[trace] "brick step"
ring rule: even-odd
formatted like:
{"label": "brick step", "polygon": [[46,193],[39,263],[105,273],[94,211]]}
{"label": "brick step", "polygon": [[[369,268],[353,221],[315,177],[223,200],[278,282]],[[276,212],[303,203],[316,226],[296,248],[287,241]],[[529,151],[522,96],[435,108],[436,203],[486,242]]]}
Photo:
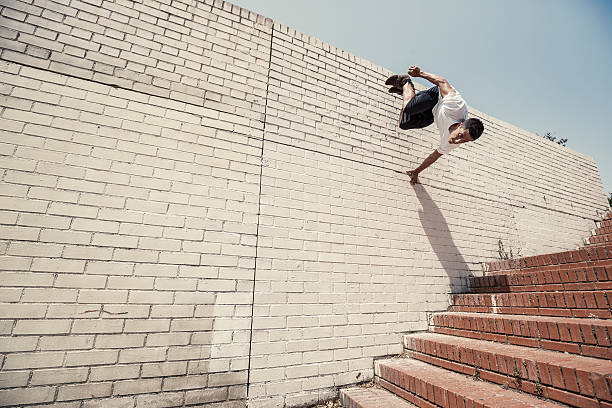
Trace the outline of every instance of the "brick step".
{"label": "brick step", "polygon": [[375,369],[381,386],[422,408],[446,407],[511,408],[559,408],[564,406],[556,402],[543,400],[531,395],[503,388],[498,385],[482,381],[477,381],[470,377],[413,359],[405,358],[381,360],[375,361]]}
{"label": "brick step", "polygon": [[612,320],[516,315],[505,315],[474,313],[438,313],[433,316],[433,327],[429,330],[444,334],[497,342],[571,353],[586,356],[612,360]]}
{"label": "brick step", "polygon": [[531,269],[538,270],[550,270],[561,269],[560,266],[570,264],[577,264],[584,263],[583,266],[598,266],[592,262],[604,260],[612,259],[612,244],[593,247],[588,247],[562,252],[498,261],[487,263],[487,271],[489,274],[519,270],[527,270]]}
{"label": "brick step", "polygon": [[612,218],[604,218],[604,219],[600,221],[596,221],[596,224],[600,227],[612,227]]}
{"label": "brick step", "polygon": [[405,336],[405,348],[410,356],[421,361],[529,393],[581,408],[592,408],[599,407],[601,402],[612,403],[612,361],[567,354],[544,350],[540,350],[479,340],[444,335],[433,333],[420,333]]}
{"label": "brick step", "polygon": [[601,244],[603,245],[608,244],[612,244],[612,234],[604,234],[600,235],[597,235],[589,237],[588,242],[588,246]]}
{"label": "brick step", "polygon": [[600,226],[600,227],[595,229],[593,235],[595,236],[608,235],[612,234],[612,225],[608,225],[610,226]]}
{"label": "brick step", "polygon": [[459,294],[451,296],[452,300],[450,311],[503,314],[552,316],[565,317],[594,318],[607,319],[612,318],[612,310],[609,302],[612,302],[612,291],[574,291],[572,292],[540,292],[518,293]]}
{"label": "brick step", "polygon": [[503,292],[561,291],[592,290],[612,290],[612,259],[601,266],[581,267],[571,267],[560,270],[536,271],[528,271],[473,277],[468,280],[468,284],[472,292],[480,293]]}
{"label": "brick step", "polygon": [[[608,268],[612,267],[612,258],[608,259],[605,259],[593,261],[586,261],[551,265],[537,266],[526,268],[521,268],[488,272],[486,272],[486,276],[510,275],[513,274],[521,274],[533,272],[558,272],[569,271],[599,267],[603,267]],[[607,246],[603,244],[601,245],[584,247],[594,251],[599,247]]]}
{"label": "brick step", "polygon": [[415,408],[416,406],[388,391],[377,386],[368,388],[354,387],[340,390],[340,397],[343,408]]}

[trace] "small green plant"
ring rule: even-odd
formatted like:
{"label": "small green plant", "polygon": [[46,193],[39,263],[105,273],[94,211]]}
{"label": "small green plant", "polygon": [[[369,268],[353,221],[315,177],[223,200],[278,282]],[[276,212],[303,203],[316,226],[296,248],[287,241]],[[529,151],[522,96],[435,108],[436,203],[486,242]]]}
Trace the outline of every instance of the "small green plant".
{"label": "small green plant", "polygon": [[517,388],[520,389],[522,385],[521,374],[519,369],[516,365],[513,367],[513,371],[512,375],[515,387],[513,388]]}
{"label": "small green plant", "polygon": [[539,398],[543,398],[544,391],[541,385],[539,384],[535,384],[535,395]]}
{"label": "small green plant", "polygon": [[521,248],[520,248],[515,252],[517,253],[514,252],[512,246],[510,246],[509,251],[506,251],[503,243],[501,239],[498,239],[498,252],[500,259],[505,260],[513,259],[516,257],[521,257]]}

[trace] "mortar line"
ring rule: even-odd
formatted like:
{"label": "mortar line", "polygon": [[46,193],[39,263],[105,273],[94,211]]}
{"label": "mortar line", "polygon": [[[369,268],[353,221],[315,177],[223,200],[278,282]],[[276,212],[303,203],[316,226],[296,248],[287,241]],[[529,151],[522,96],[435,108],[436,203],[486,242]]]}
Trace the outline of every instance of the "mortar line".
{"label": "mortar line", "polygon": [[254,308],[255,300],[256,277],[258,256],[259,240],[259,233],[261,214],[261,196],[264,161],[264,153],[265,135],[267,119],[267,110],[269,90],[272,54],[274,31],[274,24],[273,22],[270,37],[270,49],[266,88],[266,93],[264,107],[262,134],[260,162],[258,201],[257,226],[256,231],[255,253],[252,286],[251,319],[249,341],[249,347],[247,373],[247,383],[246,398],[248,403],[251,382],[250,381],[253,339]]}
{"label": "mortar line", "polygon": [[[81,81],[94,83],[116,89],[120,89],[125,91],[132,92],[162,99],[167,99],[173,101],[200,108],[204,106],[198,103],[186,101],[168,96],[164,96],[144,90],[138,90],[118,84],[114,84],[107,82],[105,82],[91,78],[86,78],[69,73],[55,71],[48,68],[44,68],[23,62],[16,62],[9,60],[0,57],[0,61],[2,61],[34,69],[45,72],[48,72],[69,78],[73,78]],[[142,82],[134,81],[134,84],[142,84]],[[64,83],[59,85],[68,87],[70,86]],[[95,91],[90,91],[94,93],[100,93]],[[14,75],[20,75],[19,73]],[[120,98],[128,100],[122,97]],[[205,100],[204,96],[202,99]],[[166,88],[159,88],[162,89]]]}
{"label": "mortar line", "polygon": [[[509,200],[499,196],[494,196],[498,198],[497,200],[467,193],[433,185],[419,182],[421,184],[438,190],[445,191],[481,200],[497,203],[506,204],[513,207],[520,208],[534,207],[583,219],[597,221],[597,219],[593,217],[587,217],[564,211],[546,207],[538,204],[523,203],[519,204],[514,203]],[[271,140],[268,142],[270,142],[304,151],[308,151],[322,155],[361,164],[367,166],[375,167],[404,175],[407,174],[403,171],[391,168],[383,165],[372,163],[368,163],[360,160],[344,157],[334,154],[322,152],[309,148],[300,146],[300,147],[287,143]]]}
{"label": "mortar line", "polygon": [[[320,152],[315,150],[304,147],[299,147],[286,143],[275,141],[270,141],[278,144],[337,158],[396,172],[400,174],[405,174],[404,172],[381,165],[369,163],[332,154]],[[113,88],[137,93],[147,95],[152,97],[165,98],[165,97],[142,90],[136,90],[119,85],[106,83],[90,78],[84,78],[67,73],[57,73],[67,77],[95,83]],[[526,205],[515,204],[509,201],[507,204],[513,207],[520,208],[526,208],[525,205],[583,219],[594,221],[600,221],[595,217],[588,217],[565,211],[546,207],[542,205],[524,203]],[[480,199],[487,201],[503,203],[504,198],[497,196],[500,201],[474,195],[432,185],[427,186],[439,190],[451,192],[469,197]],[[266,114],[269,86],[269,80],[271,68],[271,49],[270,54],[266,95],[263,126],[265,131],[266,118]],[[18,63],[0,58],[0,60],[43,71],[56,72],[26,63]],[[167,96],[167,99],[199,107],[201,107],[201,105],[172,98]],[[262,154],[264,140],[262,135]],[[491,166],[482,165],[486,168],[492,168]],[[274,28],[272,26],[272,36]]]}

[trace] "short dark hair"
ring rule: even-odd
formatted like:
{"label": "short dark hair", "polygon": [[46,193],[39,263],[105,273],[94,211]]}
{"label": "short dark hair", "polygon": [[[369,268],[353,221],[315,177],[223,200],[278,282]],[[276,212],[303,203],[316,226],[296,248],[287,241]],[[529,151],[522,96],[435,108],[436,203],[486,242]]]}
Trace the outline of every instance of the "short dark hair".
{"label": "short dark hair", "polygon": [[475,118],[469,118],[463,123],[463,127],[469,130],[470,136],[471,136],[473,140],[476,140],[480,137],[484,130],[484,126],[483,124],[479,119]]}

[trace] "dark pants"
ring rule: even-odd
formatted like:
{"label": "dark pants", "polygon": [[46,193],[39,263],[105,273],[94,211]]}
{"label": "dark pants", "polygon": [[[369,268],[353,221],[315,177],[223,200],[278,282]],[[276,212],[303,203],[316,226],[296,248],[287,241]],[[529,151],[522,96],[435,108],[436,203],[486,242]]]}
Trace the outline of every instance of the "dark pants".
{"label": "dark pants", "polygon": [[437,85],[424,91],[418,92],[407,104],[402,112],[400,125],[398,126],[403,130],[427,127],[434,122],[432,110],[438,101],[439,91]]}

